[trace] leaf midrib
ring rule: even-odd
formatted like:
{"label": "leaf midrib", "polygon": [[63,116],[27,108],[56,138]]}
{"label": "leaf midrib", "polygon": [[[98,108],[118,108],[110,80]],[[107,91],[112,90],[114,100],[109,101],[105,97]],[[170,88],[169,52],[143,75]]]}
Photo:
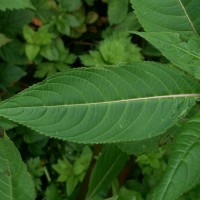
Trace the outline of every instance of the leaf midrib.
{"label": "leaf midrib", "polygon": [[[176,164],[176,168],[174,170],[170,179],[168,179],[167,184],[166,183],[165,188],[162,194],[161,193],[163,199],[165,196],[165,195],[169,189],[170,184],[172,181],[172,180],[176,174],[176,172],[177,170],[184,161],[184,158],[188,155],[190,151],[199,141],[196,141],[192,144],[191,145],[187,150],[188,151],[185,151],[183,155],[181,157],[180,161]],[[198,137],[197,137],[198,139],[200,138]]]}
{"label": "leaf midrib", "polygon": [[192,29],[197,36],[198,34],[195,28],[193,23],[190,18],[189,15],[186,10],[181,0],[178,0],[180,4],[182,9],[183,9],[183,11],[185,14],[187,18]]}
{"label": "leaf midrib", "polygon": [[110,168],[104,175],[101,180],[98,184],[93,190],[93,192],[90,192],[92,193],[88,196],[88,200],[89,199],[94,196],[94,195],[100,186],[108,175],[115,166],[118,161],[121,157],[122,154],[119,154],[116,159],[114,163],[113,161],[113,163],[110,167]]}
{"label": "leaf midrib", "polygon": [[[166,95],[159,96],[143,97],[138,98],[124,99],[119,100],[103,101],[99,102],[83,103],[71,104],[67,104],[49,105],[45,105],[27,106],[23,106],[7,108],[6,109],[26,108],[32,108],[34,107],[39,108],[44,107],[42,108],[57,107],[63,107],[80,106],[85,106],[96,105],[109,104],[118,103],[134,101],[145,101],[158,99],[157,100],[163,99],[178,98],[187,98],[196,97],[196,98],[200,97],[200,94],[196,93],[192,93],[190,94],[184,94]],[[1,108],[1,106],[0,105],[0,110],[2,110],[6,108]],[[8,102],[9,104],[9,101]]]}

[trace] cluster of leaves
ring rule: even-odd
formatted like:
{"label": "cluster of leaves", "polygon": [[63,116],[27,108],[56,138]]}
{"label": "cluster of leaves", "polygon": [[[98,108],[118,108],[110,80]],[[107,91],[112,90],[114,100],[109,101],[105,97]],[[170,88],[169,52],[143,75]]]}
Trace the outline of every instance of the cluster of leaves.
{"label": "cluster of leaves", "polygon": [[[188,3],[174,0],[161,2],[157,0],[75,0],[71,1],[61,0],[1,0],[0,5],[0,85],[2,102],[0,108],[0,136],[0,199],[26,200],[31,199],[62,200],[66,199],[73,200],[85,199],[90,200],[131,200],[135,199],[139,200],[150,199],[154,200],[197,199],[200,194],[198,189],[200,181],[199,173],[200,165],[198,154],[200,149],[199,138],[199,109],[198,100],[200,96],[199,82],[200,22],[199,12],[200,4],[197,0],[193,0]],[[35,85],[25,90],[24,89],[33,84]],[[77,68],[82,65],[86,68]],[[158,61],[148,62],[142,60]]]}

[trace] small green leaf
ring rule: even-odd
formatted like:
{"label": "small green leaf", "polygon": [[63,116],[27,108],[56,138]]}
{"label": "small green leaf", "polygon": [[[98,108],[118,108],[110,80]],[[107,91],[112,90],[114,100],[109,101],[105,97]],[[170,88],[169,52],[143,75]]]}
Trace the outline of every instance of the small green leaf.
{"label": "small green leaf", "polygon": [[91,51],[90,50],[89,55],[86,55],[80,56],[81,60],[85,66],[101,66],[104,64],[108,65],[112,65],[122,63],[128,63],[130,64],[135,62],[140,61],[144,58],[142,56],[140,53],[140,48],[136,45],[131,43],[130,39],[131,38],[127,37],[127,33],[121,32],[120,32],[107,37],[99,44],[99,51]]}
{"label": "small green leaf", "polygon": [[78,184],[79,182],[78,177],[74,176],[70,176],[67,182],[67,186],[66,184],[67,190],[67,195],[70,196],[71,195]]}
{"label": "small green leaf", "polygon": [[120,189],[119,196],[117,199],[118,200],[142,200],[142,198],[136,198],[135,193],[134,191],[129,190],[124,187],[123,187]]}
{"label": "small green leaf", "polygon": [[87,24],[91,24],[95,22],[98,18],[99,16],[97,15],[99,14],[93,11],[89,11],[91,12],[88,12],[86,18],[86,22]]}
{"label": "small green leaf", "polygon": [[57,30],[61,33],[68,36],[70,35],[70,26],[68,22],[69,21],[67,21],[64,19],[59,19],[56,23]]}
{"label": "small green leaf", "polygon": [[40,46],[33,44],[29,44],[28,42],[25,46],[25,52],[27,56],[30,61],[34,60],[34,59],[38,54],[40,50]]}
{"label": "small green leaf", "polygon": [[50,61],[58,61],[59,59],[59,52],[55,45],[56,44],[49,44],[51,45],[47,45],[42,48],[41,49],[40,54],[44,57]]}
{"label": "small green leaf", "polygon": [[70,176],[73,176],[73,167],[71,163],[68,160],[64,159],[66,160],[62,160],[58,159],[58,163],[53,165],[54,166],[52,166],[55,171],[59,174],[58,180],[56,181],[63,182],[64,182],[68,180]]}
{"label": "small green leaf", "polygon": [[85,146],[82,151],[81,155],[80,156],[76,161],[74,165],[73,172],[74,170],[74,175],[81,176],[81,174],[85,174],[86,171],[89,165],[92,158],[92,153],[91,149],[87,146]]}
{"label": "small green leaf", "polygon": [[0,47],[11,41],[11,39],[7,38],[5,35],[0,33]]}
{"label": "small green leaf", "polygon": [[34,186],[30,175],[27,171],[27,169],[21,158],[20,154],[12,142],[5,136],[2,138],[0,138],[0,178],[1,182],[0,193],[0,199],[5,200],[33,200],[35,199],[35,195]]}
{"label": "small green leaf", "polygon": [[26,41],[29,43],[33,44],[34,42],[34,38],[33,40],[35,33],[35,32],[32,28],[27,25],[23,27],[23,35]]}
{"label": "small green leaf", "polygon": [[122,0],[124,1],[120,0],[121,1],[117,0],[109,0],[108,3],[108,18],[111,25],[120,23],[121,22],[124,20],[127,14],[128,10],[128,5],[129,1],[127,0]]}
{"label": "small green leaf", "polygon": [[61,200],[59,196],[59,192],[58,189],[55,184],[50,184],[47,188],[45,192],[45,194],[46,200]]}
{"label": "small green leaf", "polygon": [[67,11],[72,12],[77,10],[81,7],[82,3],[81,0],[65,1],[67,0],[58,0],[59,4],[60,2],[61,7],[65,8]]}
{"label": "small green leaf", "polygon": [[118,148],[114,145],[109,145],[103,150],[102,154],[97,161],[91,175],[88,192],[87,197],[87,199],[91,199],[101,191],[102,191],[108,187],[112,182],[114,178],[118,175],[125,164],[128,158],[129,157]]}

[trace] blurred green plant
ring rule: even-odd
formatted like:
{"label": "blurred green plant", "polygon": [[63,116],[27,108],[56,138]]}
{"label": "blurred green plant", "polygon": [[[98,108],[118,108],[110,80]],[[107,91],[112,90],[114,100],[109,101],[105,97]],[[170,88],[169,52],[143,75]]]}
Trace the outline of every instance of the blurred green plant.
{"label": "blurred green plant", "polygon": [[139,61],[143,60],[143,56],[140,52],[141,49],[135,44],[131,43],[131,38],[126,34],[128,33],[120,32],[107,37],[102,41],[99,43],[98,48],[97,50],[91,50],[90,49],[89,54],[81,55],[80,58],[84,66],[92,67],[93,66],[100,67],[104,65],[113,65],[122,63],[126,63],[130,64]]}
{"label": "blurred green plant", "polygon": [[85,146],[82,151],[80,156],[78,157],[74,163],[71,163],[67,158],[59,159],[58,158],[58,163],[52,166],[55,171],[59,174],[59,176],[57,180],[59,182],[66,182],[66,192],[69,197],[73,192],[78,184],[82,181],[85,175],[87,169],[89,165],[92,158],[92,153],[91,149],[87,146]]}

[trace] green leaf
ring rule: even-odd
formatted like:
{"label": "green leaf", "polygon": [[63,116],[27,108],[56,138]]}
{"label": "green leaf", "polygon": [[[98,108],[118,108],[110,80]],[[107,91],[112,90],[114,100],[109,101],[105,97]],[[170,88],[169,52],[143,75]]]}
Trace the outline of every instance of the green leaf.
{"label": "green leaf", "polygon": [[59,176],[57,181],[62,182],[68,181],[67,180],[71,177],[69,176],[73,176],[73,167],[72,165],[67,159],[63,160],[58,159],[58,163],[53,165],[54,166],[52,166],[54,170],[58,173],[59,173]]}
{"label": "green leaf", "polygon": [[1,64],[0,67],[0,88],[3,88],[8,87],[21,78],[26,74],[21,68],[15,65],[11,64]]}
{"label": "green leaf", "polygon": [[159,31],[170,32],[174,32],[174,31],[187,33],[196,35],[200,33],[200,4],[199,0],[192,0],[188,1],[178,0],[169,0],[165,1],[155,0],[131,0],[133,7],[138,18],[140,22],[146,31],[150,31],[152,32]]}
{"label": "green leaf", "polygon": [[5,130],[13,129],[14,128],[18,126],[17,124],[7,119],[0,117],[0,127],[1,127]]}
{"label": "green leaf", "polygon": [[70,196],[71,195],[78,184],[79,182],[79,180],[77,176],[70,176],[68,180],[66,185],[67,189],[67,195]]}
{"label": "green leaf", "polygon": [[92,158],[92,153],[91,149],[87,146],[86,145],[83,149],[81,154],[79,158],[77,158],[76,163],[75,161],[73,171],[74,175],[82,177],[82,173],[83,175],[86,171],[89,165]]}
{"label": "green leaf", "polygon": [[27,57],[30,61],[34,60],[34,59],[38,54],[40,50],[40,46],[34,44],[30,44],[28,42],[25,46],[25,52],[27,56]]}
{"label": "green leaf", "polygon": [[129,190],[124,187],[123,187],[120,189],[119,196],[117,199],[118,200],[141,200],[141,198],[139,199],[140,198],[136,198],[135,193],[134,191]]}
{"label": "green leaf", "polygon": [[16,36],[17,34],[21,34],[22,33],[22,29],[25,24],[29,24],[30,23],[32,18],[34,15],[34,13],[32,11],[28,10],[15,10],[13,11],[8,11],[4,12],[0,11],[0,27],[1,33],[5,34],[8,37],[12,37],[12,38]]}
{"label": "green leaf", "polygon": [[141,26],[137,19],[136,15],[132,12],[128,13],[124,20],[120,23],[114,26],[110,26],[102,33],[104,38],[108,37],[108,35],[110,35],[122,32],[125,33],[127,33],[131,31],[136,31],[140,29],[141,27]]}
{"label": "green leaf", "polygon": [[106,64],[110,65],[122,63],[126,63],[130,64],[135,62],[140,61],[144,58],[142,56],[140,53],[140,48],[135,44],[131,43],[131,38],[127,37],[127,33],[121,32],[120,32],[107,37],[99,44],[99,50],[97,51],[91,51],[90,50],[89,55],[86,55],[80,56],[81,60],[85,66],[102,66],[102,64]]}
{"label": "green leaf", "polygon": [[155,190],[152,197],[153,200],[174,200],[181,196],[182,194],[190,189],[196,185],[200,183],[200,157],[198,156],[200,151],[200,113],[198,112],[183,128],[181,133],[176,139],[175,147],[173,152],[170,158],[168,166],[165,173],[158,186]]}
{"label": "green leaf", "polygon": [[108,18],[111,25],[113,24],[117,24],[123,21],[125,18],[127,14],[128,10],[128,6],[129,0],[125,0],[121,1],[117,0],[109,0],[108,3]]}
{"label": "green leaf", "polygon": [[69,37],[70,33],[70,26],[68,22],[64,19],[59,19],[56,24],[57,30],[61,33],[65,35],[68,35]]}
{"label": "green leaf", "polygon": [[59,4],[60,2],[61,7],[65,8],[67,11],[72,12],[77,10],[81,7],[82,3],[81,0],[65,1],[67,0],[58,0]]}
{"label": "green leaf", "polygon": [[7,9],[13,10],[14,9],[24,9],[28,8],[35,9],[30,0],[19,0],[21,1],[17,0],[1,0],[0,3],[0,10],[5,11]]}
{"label": "green leaf", "polygon": [[52,184],[48,186],[45,192],[45,196],[47,200],[61,200],[59,196],[59,192],[58,189],[55,184]]}
{"label": "green leaf", "polygon": [[14,145],[7,137],[2,137],[4,138],[0,138],[0,178],[1,182],[0,193],[0,199],[5,200],[34,200],[35,198],[35,194],[33,182],[32,182],[30,174],[28,173],[25,165],[21,159],[20,155],[18,151]]}
{"label": "green leaf", "polygon": [[11,39],[7,38],[5,35],[0,33],[0,47],[11,41]]}
{"label": "green leaf", "polygon": [[2,59],[6,62],[11,64],[11,63],[16,65],[27,65],[27,59],[25,54],[24,53],[24,45],[23,43],[18,41],[19,40],[13,40],[13,41],[9,43],[1,48],[0,49],[0,55],[1,59]]}
{"label": "green leaf", "polygon": [[195,104],[199,94],[199,84],[194,80],[178,70],[169,66],[150,62],[142,62],[131,65],[124,65],[101,68],[84,68],[71,70],[61,73],[33,86],[10,99],[5,101],[0,104],[0,116],[7,118],[31,128],[45,135],[71,141],[75,141],[83,143],[98,143],[121,142],[142,140],[156,136],[163,133],[177,122],[180,118],[184,117],[188,110]]}
{"label": "green leaf", "polygon": [[114,145],[110,145],[106,146],[102,153],[102,154],[97,161],[92,172],[90,180],[88,192],[87,197],[87,199],[92,199],[92,197],[96,195],[101,191],[102,191],[108,187],[112,182],[114,178],[118,175],[125,164],[128,158],[128,156],[118,148]]}
{"label": "green leaf", "polygon": [[163,55],[167,58],[178,67],[194,76],[198,79],[200,79],[200,67],[199,69],[200,63],[200,37],[198,36],[184,37],[177,33],[163,32],[134,32],[138,35],[139,35],[144,38],[151,43],[161,51]]}

